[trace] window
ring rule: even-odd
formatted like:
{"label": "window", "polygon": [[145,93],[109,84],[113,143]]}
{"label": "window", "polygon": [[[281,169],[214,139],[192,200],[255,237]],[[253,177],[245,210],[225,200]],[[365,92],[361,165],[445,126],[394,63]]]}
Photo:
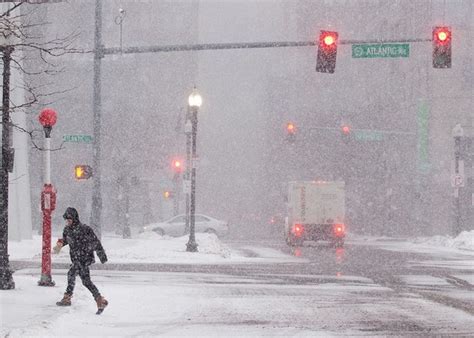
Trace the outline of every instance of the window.
{"label": "window", "polygon": [[169,221],[169,223],[181,223],[185,222],[185,216],[178,216],[174,218]]}
{"label": "window", "polygon": [[209,220],[208,218],[200,215],[196,215],[195,217],[195,221],[198,222],[208,222]]}

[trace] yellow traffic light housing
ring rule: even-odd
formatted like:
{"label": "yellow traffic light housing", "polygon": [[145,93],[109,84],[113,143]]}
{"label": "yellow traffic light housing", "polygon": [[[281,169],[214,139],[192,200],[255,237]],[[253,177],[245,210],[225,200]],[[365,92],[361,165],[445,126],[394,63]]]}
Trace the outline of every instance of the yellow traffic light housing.
{"label": "yellow traffic light housing", "polygon": [[91,175],[93,174],[92,169],[89,165],[76,165],[74,170],[75,178],[79,180],[86,179],[88,179],[93,176]]}

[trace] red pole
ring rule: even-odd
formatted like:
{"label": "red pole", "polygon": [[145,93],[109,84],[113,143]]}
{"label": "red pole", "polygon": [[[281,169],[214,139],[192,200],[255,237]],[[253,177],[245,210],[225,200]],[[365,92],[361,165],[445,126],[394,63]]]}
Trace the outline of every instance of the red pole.
{"label": "red pole", "polygon": [[41,111],[39,118],[40,123],[43,125],[45,136],[44,142],[45,148],[44,156],[45,176],[45,182],[43,190],[41,194],[41,209],[43,213],[43,226],[42,249],[42,271],[40,280],[37,285],[44,286],[54,286],[55,284],[51,277],[51,215],[55,208],[56,204],[56,193],[51,183],[51,163],[50,159],[51,151],[51,136],[52,126],[56,123],[57,115],[53,109],[47,108]]}
{"label": "red pole", "polygon": [[45,184],[42,192],[41,199],[41,206],[43,213],[43,225],[42,248],[42,269],[41,278],[37,285],[44,286],[54,286],[55,282],[52,280],[51,273],[51,216],[52,212],[55,208],[56,200],[56,193],[53,188],[52,184]]}
{"label": "red pole", "polygon": [[51,211],[43,211],[43,226],[42,249],[42,277],[45,276],[50,279],[51,279]]}

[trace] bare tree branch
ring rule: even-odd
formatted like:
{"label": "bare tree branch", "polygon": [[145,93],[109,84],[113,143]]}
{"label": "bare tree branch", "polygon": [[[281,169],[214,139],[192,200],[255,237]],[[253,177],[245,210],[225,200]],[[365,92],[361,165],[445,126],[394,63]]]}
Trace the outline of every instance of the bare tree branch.
{"label": "bare tree branch", "polygon": [[12,11],[13,11],[23,4],[24,3],[17,3],[16,5],[15,3],[13,7],[9,9],[5,12],[0,15],[0,19],[4,17],[9,16]]}
{"label": "bare tree branch", "polygon": [[[10,108],[11,112],[22,110],[33,107],[35,105],[42,105],[49,104],[56,101],[53,96],[66,93],[76,88],[68,88],[60,90],[56,89],[52,90],[54,83],[45,83],[42,80],[40,85],[33,85],[35,77],[45,75],[52,76],[64,72],[64,68],[60,66],[60,62],[53,62],[54,59],[70,54],[84,54],[92,52],[75,47],[75,43],[79,36],[79,32],[75,31],[53,39],[45,40],[41,33],[41,28],[51,24],[47,22],[38,22],[33,15],[36,9],[26,12],[11,14],[17,9],[26,2],[15,3],[8,11],[0,14],[0,37],[10,42],[10,46],[14,48],[14,52],[12,55],[12,68],[14,68],[21,74],[25,75],[29,79],[23,79],[22,83],[17,83],[15,88],[10,91],[19,90],[25,91],[23,102],[10,102]],[[35,131],[29,131],[19,126],[13,125],[10,120],[11,125],[18,130],[27,133],[30,137],[33,147],[39,150],[45,150],[34,142],[36,135]],[[39,61],[39,64],[29,65],[27,61]],[[63,149],[63,143],[61,146],[54,150],[59,150]],[[45,98],[51,98],[46,102]]]}

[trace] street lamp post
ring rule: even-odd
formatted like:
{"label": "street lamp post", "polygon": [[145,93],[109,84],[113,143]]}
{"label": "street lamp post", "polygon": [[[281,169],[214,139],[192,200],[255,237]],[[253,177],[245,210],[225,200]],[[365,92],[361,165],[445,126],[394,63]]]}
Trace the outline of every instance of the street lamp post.
{"label": "street lamp post", "polygon": [[44,150],[45,182],[41,196],[41,209],[43,213],[42,255],[42,268],[41,277],[38,283],[39,286],[54,286],[55,284],[51,276],[51,217],[56,205],[56,193],[51,181],[51,167],[50,163],[51,145],[51,133],[53,125],[56,123],[57,117],[56,112],[52,109],[47,108],[42,110],[39,116],[39,120],[43,127],[45,136],[44,145]]}
{"label": "street lamp post", "polygon": [[198,92],[195,86],[193,90],[188,99],[189,106],[191,110],[192,138],[192,144],[191,167],[191,185],[190,208],[190,233],[186,251],[191,252],[197,252],[197,244],[195,240],[195,205],[196,171],[196,149],[197,127],[197,114],[200,107],[202,103],[202,99]]}
{"label": "street lamp post", "polygon": [[186,163],[187,163],[185,171],[185,178],[183,186],[184,186],[185,200],[186,215],[185,220],[185,234],[189,233],[190,229],[190,183],[189,185],[190,179],[191,151],[191,141],[192,125],[188,111],[186,118],[185,128],[186,142]]}

